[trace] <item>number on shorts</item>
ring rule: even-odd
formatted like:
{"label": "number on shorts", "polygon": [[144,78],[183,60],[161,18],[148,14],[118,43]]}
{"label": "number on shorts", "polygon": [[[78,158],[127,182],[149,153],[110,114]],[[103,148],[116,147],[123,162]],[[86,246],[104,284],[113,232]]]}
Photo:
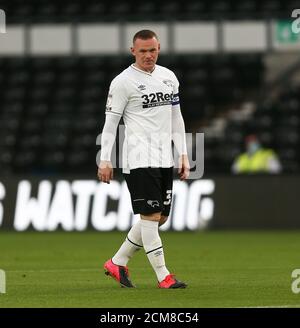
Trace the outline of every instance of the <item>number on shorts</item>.
{"label": "number on shorts", "polygon": [[166,197],[166,202],[165,200],[163,204],[166,205],[170,205],[172,198],[172,190],[167,190],[166,193],[167,194]]}

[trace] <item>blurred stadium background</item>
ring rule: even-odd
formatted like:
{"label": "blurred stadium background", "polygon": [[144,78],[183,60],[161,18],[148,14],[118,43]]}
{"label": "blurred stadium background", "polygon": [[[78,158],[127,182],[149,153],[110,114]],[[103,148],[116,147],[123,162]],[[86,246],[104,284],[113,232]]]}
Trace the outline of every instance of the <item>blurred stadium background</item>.
{"label": "blurred stadium background", "polygon": [[[162,230],[207,230],[205,238],[212,234],[212,245],[222,244],[226,235],[217,235],[225,229],[299,229],[300,133],[300,34],[292,31],[292,24],[300,31],[300,24],[295,24],[296,17],[291,18],[293,10],[300,7],[299,0],[249,0],[239,1],[215,0],[158,1],[38,0],[0,0],[0,7],[6,14],[6,33],[0,33],[0,242],[2,249],[12,247],[7,256],[0,252],[0,268],[17,272],[55,266],[57,258],[53,257],[51,263],[45,263],[46,259],[35,258],[35,262],[20,263],[15,252],[19,252],[24,244],[38,240],[22,258],[35,254],[36,249],[46,247],[37,234],[19,235],[14,231],[52,231],[49,243],[56,243],[54,230],[60,236],[63,231],[81,231],[83,247],[92,239],[96,260],[96,250],[103,260],[111,253],[113,246],[101,253],[101,238],[106,242],[111,230],[127,231],[134,219],[131,212],[129,197],[121,175],[109,186],[102,186],[96,179],[97,136],[102,130],[107,92],[111,79],[132,62],[129,49],[133,33],[142,28],[153,29],[159,35],[162,49],[158,63],[173,70],[181,83],[181,107],[188,132],[201,132],[205,133],[204,174],[203,179],[187,182],[175,181],[172,217]],[[233,160],[244,148],[244,137],[250,132],[258,135],[264,145],[276,151],[284,168],[280,175],[233,176],[230,171]],[[296,264],[292,255],[291,262],[283,264],[279,275],[287,268],[284,290],[289,287],[290,271]],[[286,242],[290,237],[275,234],[272,245],[276,245],[276,240]],[[185,303],[191,306],[203,305],[220,306],[228,303]],[[180,244],[180,235],[165,232],[167,239],[177,237]],[[291,247],[294,253],[299,243],[295,236]],[[79,268],[78,258],[66,267]],[[240,238],[234,239],[232,250],[239,247]],[[250,243],[255,243],[256,235],[249,231]],[[272,298],[265,297],[265,304],[272,304]],[[101,234],[92,235],[95,231],[107,231]],[[276,251],[270,247],[270,256]],[[237,300],[232,306],[242,304]],[[199,240],[205,236],[200,232]]]}

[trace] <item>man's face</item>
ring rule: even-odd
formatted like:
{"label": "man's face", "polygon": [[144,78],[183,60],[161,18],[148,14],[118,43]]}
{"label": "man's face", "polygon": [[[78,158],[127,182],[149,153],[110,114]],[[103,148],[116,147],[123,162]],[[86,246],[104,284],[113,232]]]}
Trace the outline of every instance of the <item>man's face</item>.
{"label": "man's face", "polygon": [[246,147],[247,151],[250,155],[255,153],[256,151],[260,149],[260,145],[258,141],[254,140],[249,142],[246,144]]}
{"label": "man's face", "polygon": [[157,39],[153,37],[153,38],[145,40],[140,39],[136,39],[133,45],[133,47],[131,47],[131,52],[135,58],[135,62],[138,68],[139,68],[145,71],[149,72],[153,71],[155,65],[158,58],[158,56],[160,49],[160,45]]}

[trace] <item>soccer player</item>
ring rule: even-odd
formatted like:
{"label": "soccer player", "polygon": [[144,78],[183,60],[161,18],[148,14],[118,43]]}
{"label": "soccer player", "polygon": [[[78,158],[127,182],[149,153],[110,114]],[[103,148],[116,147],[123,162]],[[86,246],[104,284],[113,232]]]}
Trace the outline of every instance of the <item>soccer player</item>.
{"label": "soccer player", "polygon": [[152,30],[141,30],[135,34],[131,51],[136,61],[112,80],[110,87],[106,107],[106,117],[101,139],[102,148],[98,174],[100,181],[108,184],[113,177],[113,169],[111,161],[111,154],[120,118],[123,117],[125,128],[125,138],[123,146],[123,172],[131,197],[131,201],[134,213],[140,215],[141,219],[133,225],[122,245],[115,255],[104,264],[105,273],[119,282],[122,287],[135,287],[130,280],[127,264],[136,251],[144,248],[150,263],[156,274],[159,288],[186,288],[186,284],[176,279],[174,274],[170,273],[165,263],[163,247],[158,228],[167,220],[170,210],[172,198],[173,168],[172,139],[179,155],[179,164],[178,173],[181,180],[187,179],[189,175],[189,164],[186,146],[184,121],[181,114],[178,91],[179,83],[175,75],[171,70],[156,64],[160,49],[160,44],[157,36]]}

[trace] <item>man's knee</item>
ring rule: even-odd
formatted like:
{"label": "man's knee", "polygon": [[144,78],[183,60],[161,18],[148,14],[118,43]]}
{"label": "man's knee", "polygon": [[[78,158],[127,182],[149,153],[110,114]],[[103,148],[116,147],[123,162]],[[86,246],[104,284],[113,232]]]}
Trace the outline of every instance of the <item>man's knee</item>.
{"label": "man's knee", "polygon": [[159,226],[163,225],[167,220],[168,218],[168,216],[161,215],[160,218],[159,222]]}
{"label": "man's knee", "polygon": [[156,212],[158,213],[155,213],[144,215],[141,214],[141,219],[145,220],[152,221],[160,222],[161,214],[161,212]]}

